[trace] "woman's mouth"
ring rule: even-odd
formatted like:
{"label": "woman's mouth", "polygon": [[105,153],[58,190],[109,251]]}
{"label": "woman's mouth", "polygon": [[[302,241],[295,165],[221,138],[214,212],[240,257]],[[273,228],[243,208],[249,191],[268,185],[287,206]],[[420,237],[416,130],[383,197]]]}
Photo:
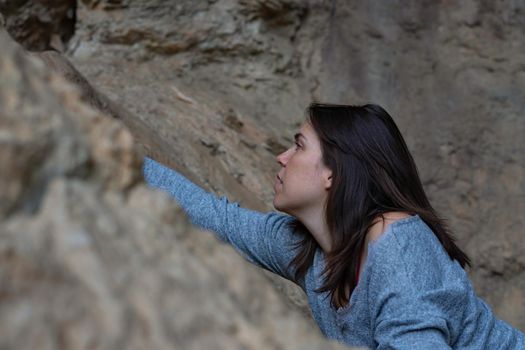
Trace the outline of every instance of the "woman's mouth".
{"label": "woman's mouth", "polygon": [[278,191],[278,188],[280,191],[280,189],[283,185],[283,183],[280,177],[278,176],[280,175],[276,175],[275,179],[274,188],[275,191]]}

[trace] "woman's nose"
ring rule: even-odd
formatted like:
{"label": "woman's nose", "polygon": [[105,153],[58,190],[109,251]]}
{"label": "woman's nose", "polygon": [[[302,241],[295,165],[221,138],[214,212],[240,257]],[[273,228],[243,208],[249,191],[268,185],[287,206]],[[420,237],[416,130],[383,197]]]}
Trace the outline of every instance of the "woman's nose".
{"label": "woman's nose", "polygon": [[281,166],[285,167],[287,163],[290,158],[291,153],[293,150],[294,149],[290,148],[280,154],[276,157],[277,161]]}
{"label": "woman's nose", "polygon": [[279,164],[283,167],[285,167],[286,163],[286,158],[285,156],[287,152],[286,151],[282,153],[278,155],[277,155],[276,159]]}

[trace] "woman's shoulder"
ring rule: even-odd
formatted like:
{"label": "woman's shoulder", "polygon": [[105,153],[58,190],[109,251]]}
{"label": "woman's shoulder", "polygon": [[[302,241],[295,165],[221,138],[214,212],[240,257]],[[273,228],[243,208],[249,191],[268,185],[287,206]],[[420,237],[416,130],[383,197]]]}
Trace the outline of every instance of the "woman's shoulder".
{"label": "woman's shoulder", "polygon": [[436,235],[425,222],[421,219],[419,215],[414,215],[403,218],[391,223],[383,234],[369,244],[369,249],[378,253],[390,255],[400,258],[411,258],[415,260],[428,258],[435,255],[438,256],[448,255]]}
{"label": "woman's shoulder", "polygon": [[426,287],[438,287],[451,283],[458,283],[464,287],[468,287],[469,283],[467,274],[457,261],[451,259],[435,234],[430,228],[419,216],[415,215],[393,222],[388,228],[377,240],[369,244],[370,273],[380,275],[384,283],[398,284],[409,283],[413,286]]}

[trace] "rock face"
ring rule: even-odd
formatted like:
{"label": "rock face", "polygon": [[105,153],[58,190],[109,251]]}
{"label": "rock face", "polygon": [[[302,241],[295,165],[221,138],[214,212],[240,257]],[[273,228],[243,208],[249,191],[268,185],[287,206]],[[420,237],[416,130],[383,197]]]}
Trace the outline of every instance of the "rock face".
{"label": "rock face", "polygon": [[301,312],[291,307],[286,300],[255,267],[248,264],[228,246],[218,243],[211,233],[198,230],[190,225],[183,212],[166,194],[147,188],[141,180],[141,154],[131,134],[120,121],[103,114],[81,101],[84,94],[34,57],[29,57],[0,31],[0,199],[1,206],[0,242],[0,348],[27,349],[209,349],[262,349],[271,348],[310,349],[343,348],[338,344],[327,342]]}

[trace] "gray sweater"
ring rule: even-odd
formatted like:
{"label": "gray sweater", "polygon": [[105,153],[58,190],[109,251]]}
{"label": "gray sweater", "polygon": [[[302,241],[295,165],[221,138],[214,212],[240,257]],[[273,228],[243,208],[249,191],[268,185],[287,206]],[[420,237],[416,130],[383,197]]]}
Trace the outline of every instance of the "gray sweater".
{"label": "gray sweater", "polygon": [[240,207],[236,202],[230,203],[226,197],[218,197],[202,189],[177,172],[145,156],[143,171],[145,180],[148,185],[168,193],[181,205],[193,224],[216,233],[219,239],[230,244],[249,262],[273,272],[298,284],[306,294],[314,318],[325,336],[351,346],[364,346],[374,349],[525,349],[525,334],[496,317],[488,305],[475,294],[467,274],[456,261],[451,260],[433,232],[418,215],[396,221],[375,241],[368,245],[368,255],[357,285],[346,307],[337,309],[331,308],[328,293],[316,293],[322,282],[320,274],[324,267],[324,252],[318,248],[312,265],[304,278],[295,281],[287,266],[296,253],[291,246],[302,237],[288,226],[294,217],[273,211],[263,213]]}

